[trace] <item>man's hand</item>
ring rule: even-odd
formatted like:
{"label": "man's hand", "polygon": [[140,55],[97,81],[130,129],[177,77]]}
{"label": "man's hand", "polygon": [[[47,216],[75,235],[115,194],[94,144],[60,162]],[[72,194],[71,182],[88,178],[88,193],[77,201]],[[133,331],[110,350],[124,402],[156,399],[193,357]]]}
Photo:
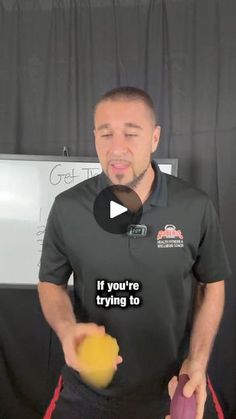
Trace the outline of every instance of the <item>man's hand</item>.
{"label": "man's hand", "polygon": [[[81,370],[76,352],[76,349],[86,335],[91,335],[97,333],[105,334],[105,330],[104,326],[99,326],[94,323],[73,323],[65,326],[62,333],[60,337],[64,354],[66,364],[70,367],[80,372]],[[117,364],[122,363],[122,357],[118,355],[116,364],[114,366],[115,369],[117,369]]]}
{"label": "man's hand", "polygon": [[[190,379],[186,385],[184,386],[183,393],[185,397],[191,397],[193,393],[195,393],[197,406],[196,417],[195,419],[203,419],[204,409],[205,404],[207,396],[206,387],[206,377],[205,370],[198,361],[193,361],[186,359],[182,365],[179,375],[183,374],[187,374]],[[168,389],[171,400],[175,392],[176,386],[177,388],[178,380],[176,376],[170,380],[168,385]],[[165,419],[172,419],[169,415]]]}

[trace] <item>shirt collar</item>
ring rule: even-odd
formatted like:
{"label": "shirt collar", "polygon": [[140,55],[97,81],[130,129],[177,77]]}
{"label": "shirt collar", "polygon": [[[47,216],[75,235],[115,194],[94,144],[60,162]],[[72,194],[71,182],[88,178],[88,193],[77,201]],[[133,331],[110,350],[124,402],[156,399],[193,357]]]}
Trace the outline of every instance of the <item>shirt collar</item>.
{"label": "shirt collar", "polygon": [[150,204],[153,206],[167,207],[167,199],[168,195],[167,186],[167,181],[165,173],[161,172],[161,171],[158,164],[154,159],[152,162],[152,166],[155,172],[155,176],[153,190],[150,196]]}
{"label": "shirt collar", "polygon": [[[152,193],[148,199],[144,204],[150,203],[151,206],[166,207],[167,205],[167,181],[165,173],[161,172],[157,162],[153,159],[151,163],[155,173],[155,177],[153,187]],[[105,188],[109,186],[111,186],[107,177],[103,171],[98,177],[98,192],[100,192]]]}

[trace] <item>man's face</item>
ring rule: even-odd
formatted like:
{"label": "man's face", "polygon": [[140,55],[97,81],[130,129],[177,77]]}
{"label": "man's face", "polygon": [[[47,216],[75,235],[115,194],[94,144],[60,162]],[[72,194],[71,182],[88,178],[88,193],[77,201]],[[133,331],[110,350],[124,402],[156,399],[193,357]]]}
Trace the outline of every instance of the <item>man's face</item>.
{"label": "man's face", "polygon": [[158,144],[160,133],[160,127],[156,127],[150,109],[140,100],[132,100],[121,99],[117,100],[105,100],[98,105],[95,115],[95,127],[94,131],[96,151],[103,170],[113,184],[117,184],[126,185],[135,188],[140,181],[144,176],[151,162],[151,155],[156,149]]}

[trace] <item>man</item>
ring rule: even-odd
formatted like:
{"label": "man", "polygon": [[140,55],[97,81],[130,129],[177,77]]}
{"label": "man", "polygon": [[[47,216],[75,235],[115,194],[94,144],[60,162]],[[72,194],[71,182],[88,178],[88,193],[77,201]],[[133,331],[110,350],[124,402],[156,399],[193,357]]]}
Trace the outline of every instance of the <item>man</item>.
{"label": "man", "polygon": [[[186,373],[190,379],[184,389],[185,396],[190,397],[194,392],[197,402],[197,419],[223,418],[219,404],[216,415],[209,389],[206,385],[206,372],[210,354],[223,312],[224,302],[224,280],[230,275],[230,271],[215,210],[205,193],[193,188],[182,180],[162,173],[150,157],[159,144],[160,128],[156,123],[154,108],[151,98],[142,90],[130,87],[123,87],[107,92],[96,105],[94,117],[94,130],[96,151],[103,170],[102,174],[77,185],[56,198],[49,216],[44,241],[38,287],[41,304],[45,317],[60,339],[66,362],[60,381],[60,396],[58,401],[50,406],[45,418],[60,419],[64,418],[97,419],[131,418],[140,419],[164,419],[169,412],[170,400],[168,393],[173,396],[179,374]],[[134,240],[126,234],[112,234],[102,229],[95,220],[93,209],[96,198],[109,185],[120,185],[129,187],[138,195],[143,205],[141,224],[148,225],[148,235]],[[105,331],[116,338],[120,348],[114,379],[107,388],[100,390],[85,384],[79,374],[80,368],[76,354],[76,347],[86,335]],[[108,281],[136,281],[141,284],[139,293],[143,305],[125,308],[115,307],[107,308],[96,305],[97,281],[104,278]],[[74,311],[66,290],[67,281],[72,271],[74,275]],[[190,322],[193,303],[193,273],[196,279],[194,322]],[[209,411],[203,416],[207,393]]]}

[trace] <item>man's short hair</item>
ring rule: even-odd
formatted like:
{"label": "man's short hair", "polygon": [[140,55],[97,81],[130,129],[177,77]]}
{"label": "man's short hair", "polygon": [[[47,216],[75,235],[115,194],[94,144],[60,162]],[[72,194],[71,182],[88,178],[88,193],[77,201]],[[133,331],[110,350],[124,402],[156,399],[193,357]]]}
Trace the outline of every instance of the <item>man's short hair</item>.
{"label": "man's short hair", "polygon": [[107,100],[132,100],[130,101],[137,100],[141,100],[150,110],[153,117],[155,124],[156,122],[156,117],[154,105],[153,101],[149,94],[143,90],[139,88],[130,86],[121,86],[108,91],[103,95],[97,103],[94,110],[94,115],[99,104]]}

